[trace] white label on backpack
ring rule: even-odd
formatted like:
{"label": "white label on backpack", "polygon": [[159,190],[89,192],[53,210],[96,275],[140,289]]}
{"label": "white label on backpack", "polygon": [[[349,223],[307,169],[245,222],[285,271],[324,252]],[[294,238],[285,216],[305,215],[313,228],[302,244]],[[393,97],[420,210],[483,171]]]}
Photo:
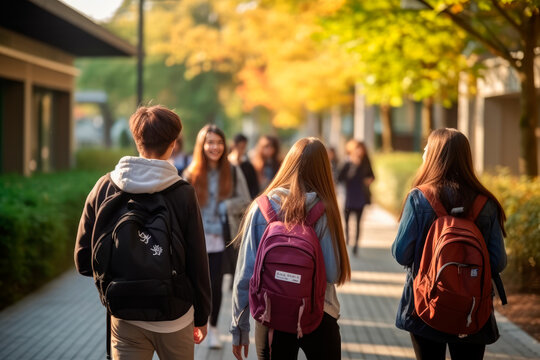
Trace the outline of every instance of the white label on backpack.
{"label": "white label on backpack", "polygon": [[478,269],[471,269],[471,273],[470,276],[473,277],[477,277],[478,275]]}
{"label": "white label on backpack", "polygon": [[301,281],[301,275],[277,270],[275,273],[275,279],[299,284]]}

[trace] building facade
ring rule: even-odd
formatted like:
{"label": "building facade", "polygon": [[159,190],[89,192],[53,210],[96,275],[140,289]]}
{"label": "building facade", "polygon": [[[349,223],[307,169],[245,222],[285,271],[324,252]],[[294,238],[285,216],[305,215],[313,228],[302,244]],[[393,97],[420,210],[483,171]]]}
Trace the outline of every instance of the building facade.
{"label": "building facade", "polygon": [[41,1],[37,0],[8,0],[3,3],[3,9],[0,13],[0,173],[20,173],[28,175],[33,173],[68,169],[72,162],[73,136],[73,123],[72,112],[75,88],[75,78],[78,73],[73,61],[77,57],[112,56],[131,56],[136,54],[136,48],[66,5],[56,0]]}

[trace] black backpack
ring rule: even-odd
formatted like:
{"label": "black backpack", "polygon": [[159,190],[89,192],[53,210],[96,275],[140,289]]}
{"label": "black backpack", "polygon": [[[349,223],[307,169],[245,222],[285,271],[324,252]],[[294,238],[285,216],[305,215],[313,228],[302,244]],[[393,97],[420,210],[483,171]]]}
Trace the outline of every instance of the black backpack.
{"label": "black backpack", "polygon": [[178,232],[171,229],[171,213],[164,199],[167,192],[186,183],[183,179],[164,191],[152,194],[135,194],[119,191],[106,199],[98,209],[92,236],[92,265],[95,284],[98,289],[102,303],[112,315],[118,318],[128,320],[160,321],[176,319],[185,314],[192,304],[192,287],[185,273],[185,250]]}

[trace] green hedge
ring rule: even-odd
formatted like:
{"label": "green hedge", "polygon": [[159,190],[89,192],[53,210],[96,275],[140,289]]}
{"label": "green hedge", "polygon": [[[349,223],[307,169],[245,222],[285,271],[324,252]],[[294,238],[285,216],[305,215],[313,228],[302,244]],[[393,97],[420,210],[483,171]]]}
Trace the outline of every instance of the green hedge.
{"label": "green hedge", "polygon": [[401,210],[403,202],[411,187],[412,181],[418,169],[422,162],[422,155],[418,153],[395,152],[395,153],[374,154],[372,157],[372,165],[375,176],[375,180],[371,187],[372,196],[374,201],[393,214],[397,216]]}
{"label": "green hedge", "polygon": [[113,148],[109,149],[99,148],[84,148],[77,151],[75,156],[76,168],[80,170],[100,171],[105,172],[113,170],[119,159],[124,156],[138,156],[136,149],[134,148]]}
{"label": "green hedge", "polygon": [[485,185],[497,198],[505,210],[507,216],[506,227],[507,235],[505,242],[508,258],[508,267],[503,274],[507,287],[540,293],[540,179],[520,178],[509,175],[508,171],[501,170],[495,175],[482,175],[482,181]]}
{"label": "green hedge", "polygon": [[45,174],[28,177],[12,175],[0,177],[0,259],[0,308],[7,306],[38,287],[73,265],[73,246],[79,219],[86,196],[101,174],[94,172],[78,172]]}
{"label": "green hedge", "polygon": [[53,278],[73,265],[73,249],[78,224],[86,197],[98,178],[105,173],[112,170],[121,157],[127,155],[137,155],[133,149],[95,149],[82,149],[76,153],[77,170],[50,174],[42,174],[26,177],[15,175],[0,176],[0,292],[0,308],[4,308]]}

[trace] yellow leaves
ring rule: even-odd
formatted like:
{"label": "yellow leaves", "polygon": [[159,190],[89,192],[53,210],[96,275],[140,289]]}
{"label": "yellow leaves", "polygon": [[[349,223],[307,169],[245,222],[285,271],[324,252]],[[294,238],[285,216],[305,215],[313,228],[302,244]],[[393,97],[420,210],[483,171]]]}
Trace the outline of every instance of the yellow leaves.
{"label": "yellow leaves", "polygon": [[[319,111],[336,104],[351,102],[350,87],[359,71],[358,56],[351,53],[339,43],[320,39],[321,27],[321,17],[332,16],[345,5],[345,0],[322,0],[298,2],[275,0],[270,1],[206,0],[184,0],[177,4],[168,6],[167,10],[160,10],[151,16],[152,29],[149,34],[152,44],[147,48],[150,53],[165,54],[167,65],[182,64],[186,66],[185,77],[192,78],[203,72],[212,71],[229,75],[234,81],[234,97],[229,94],[229,98],[241,98],[243,111],[250,111],[257,106],[263,106],[275,114],[273,122],[275,126],[287,126],[298,123],[304,110]],[[389,34],[395,43],[400,41],[400,34]],[[374,48],[372,53],[380,53],[386,49]]]}
{"label": "yellow leaves", "polygon": [[[186,64],[186,77],[193,77],[204,71],[213,71],[230,74],[237,81],[236,94],[242,99],[244,111],[249,111],[260,105],[275,112],[274,123],[278,126],[296,124],[303,109],[319,110],[337,102],[344,102],[352,78],[346,64],[350,58],[330,47],[315,40],[314,34],[319,31],[318,16],[335,12],[344,2],[324,0],[302,3],[302,11],[293,11],[290,2],[240,2],[232,0],[187,0],[177,5],[168,43],[153,48],[168,53],[167,64]],[[210,16],[214,21],[207,21]]]}
{"label": "yellow leaves", "polygon": [[315,2],[313,6],[313,11],[317,14],[321,16],[328,16],[332,15],[342,8],[346,1],[344,0],[320,0]]}
{"label": "yellow leaves", "polygon": [[273,107],[271,100],[274,97],[266,76],[262,69],[248,67],[241,70],[238,77],[241,82],[237,89],[237,92],[244,101],[243,107],[246,112],[249,111],[257,106],[263,106],[272,109]]}
{"label": "yellow leaves", "polygon": [[278,111],[272,120],[272,125],[278,128],[292,128],[297,127],[299,126],[301,122],[301,118],[298,116],[288,111]]}

